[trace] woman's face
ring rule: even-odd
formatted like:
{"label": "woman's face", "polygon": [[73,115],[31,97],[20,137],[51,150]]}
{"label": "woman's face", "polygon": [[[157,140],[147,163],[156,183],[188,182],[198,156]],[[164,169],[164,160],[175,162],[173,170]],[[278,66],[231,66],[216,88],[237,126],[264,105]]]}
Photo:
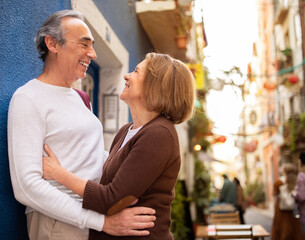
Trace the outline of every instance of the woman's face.
{"label": "woman's face", "polygon": [[120,96],[120,98],[128,104],[142,104],[144,103],[143,98],[143,87],[144,77],[147,67],[147,60],[144,60],[140,63],[139,63],[134,71],[124,76],[125,83],[125,87],[123,91]]}

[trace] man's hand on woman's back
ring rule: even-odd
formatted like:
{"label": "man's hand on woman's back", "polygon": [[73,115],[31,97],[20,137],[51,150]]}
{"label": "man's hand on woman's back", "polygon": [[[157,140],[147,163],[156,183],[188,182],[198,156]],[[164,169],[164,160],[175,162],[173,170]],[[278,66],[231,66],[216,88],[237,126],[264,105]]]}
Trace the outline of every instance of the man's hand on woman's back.
{"label": "man's hand on woman's back", "polygon": [[156,219],[155,215],[155,210],[150,208],[144,207],[135,207],[131,208],[127,208],[118,213],[114,215],[105,217],[105,222],[103,227],[103,231],[110,235],[117,236],[144,236],[149,235],[149,231],[146,229],[153,227]]}

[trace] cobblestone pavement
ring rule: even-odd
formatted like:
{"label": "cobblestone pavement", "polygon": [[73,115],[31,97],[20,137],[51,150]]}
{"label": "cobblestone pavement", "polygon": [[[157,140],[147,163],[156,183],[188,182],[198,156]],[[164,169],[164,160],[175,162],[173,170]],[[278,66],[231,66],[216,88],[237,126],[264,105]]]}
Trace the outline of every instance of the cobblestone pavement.
{"label": "cobblestone pavement", "polygon": [[[249,207],[244,215],[245,223],[248,224],[259,224],[263,226],[267,231],[271,233],[272,224],[273,218],[273,214],[272,210],[266,209],[261,209],[253,207]],[[270,237],[266,237],[265,240],[270,240]]]}

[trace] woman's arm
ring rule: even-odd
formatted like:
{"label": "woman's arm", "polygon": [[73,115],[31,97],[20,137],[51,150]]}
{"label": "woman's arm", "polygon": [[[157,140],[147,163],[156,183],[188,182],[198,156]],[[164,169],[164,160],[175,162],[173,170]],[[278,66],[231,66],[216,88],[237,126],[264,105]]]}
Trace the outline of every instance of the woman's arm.
{"label": "woman's arm", "polygon": [[[105,174],[111,174],[110,171],[118,169],[111,181],[108,185],[102,185],[89,180],[86,185],[83,200],[83,207],[92,210],[102,213],[107,213],[112,206],[125,197],[130,195],[140,199],[148,189],[151,195],[161,193],[167,195],[173,189],[163,189],[170,185],[174,186],[180,166],[180,162],[178,144],[174,144],[174,138],[165,127],[156,124],[145,129],[145,131],[142,131],[129,142],[132,146],[127,145],[117,154],[113,156],[106,166],[105,170]],[[120,159],[124,159],[121,163]]]}
{"label": "woman's arm", "polygon": [[55,155],[47,144],[44,144],[44,148],[49,157],[43,157],[43,178],[46,179],[50,180],[54,180],[60,183],[80,196],[83,197],[84,193],[85,185],[86,187],[87,180],[81,178],[73,174],[65,169],[61,166],[59,161]]}
{"label": "woman's arm", "polygon": [[[56,155],[55,155],[47,144],[44,144],[44,148],[49,157],[43,157],[43,179],[53,180],[57,181],[83,198],[84,192],[87,182],[87,181],[77,176],[63,168],[60,163]],[[135,205],[138,200],[134,197],[129,195],[123,198],[115,204],[108,210],[107,215],[111,216],[119,212],[123,209],[129,206]]]}
{"label": "woman's arm", "polygon": [[[49,157],[43,157],[43,178],[46,179],[50,180],[54,180],[60,183],[80,196],[83,197],[84,193],[84,191],[87,181],[73,174],[62,167],[56,155],[55,155],[47,144],[44,144],[44,149],[46,153],[47,153]],[[106,160],[109,154],[108,152],[104,152],[104,157],[103,162],[105,163]],[[112,149],[114,144],[117,140],[119,134],[117,134],[113,142],[110,150]],[[118,133],[119,133],[125,129],[121,128]]]}
{"label": "woman's arm", "polygon": [[[158,126],[150,126],[143,135],[132,148],[127,157],[120,166],[118,171],[110,184],[104,185],[91,181],[84,180],[70,173],[60,166],[55,154],[46,146],[45,152],[50,156],[43,159],[44,163],[43,170],[44,178],[56,180],[77,194],[83,197],[83,208],[89,209],[97,212],[106,214],[127,197],[134,196],[138,199],[165,170],[168,175],[168,182],[175,182],[180,166],[180,159],[177,163],[174,159],[170,160],[169,155],[180,151],[173,151],[173,138],[165,128]],[[175,165],[170,161],[175,161]],[[125,200],[122,205],[126,205]],[[131,204],[129,199],[129,204]]]}

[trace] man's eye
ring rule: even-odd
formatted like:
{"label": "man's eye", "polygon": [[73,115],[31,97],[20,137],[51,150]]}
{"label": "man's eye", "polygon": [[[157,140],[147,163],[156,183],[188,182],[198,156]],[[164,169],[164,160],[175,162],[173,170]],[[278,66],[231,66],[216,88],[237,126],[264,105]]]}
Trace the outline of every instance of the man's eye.
{"label": "man's eye", "polygon": [[88,44],[83,43],[79,43],[82,45],[87,48],[88,46]]}

